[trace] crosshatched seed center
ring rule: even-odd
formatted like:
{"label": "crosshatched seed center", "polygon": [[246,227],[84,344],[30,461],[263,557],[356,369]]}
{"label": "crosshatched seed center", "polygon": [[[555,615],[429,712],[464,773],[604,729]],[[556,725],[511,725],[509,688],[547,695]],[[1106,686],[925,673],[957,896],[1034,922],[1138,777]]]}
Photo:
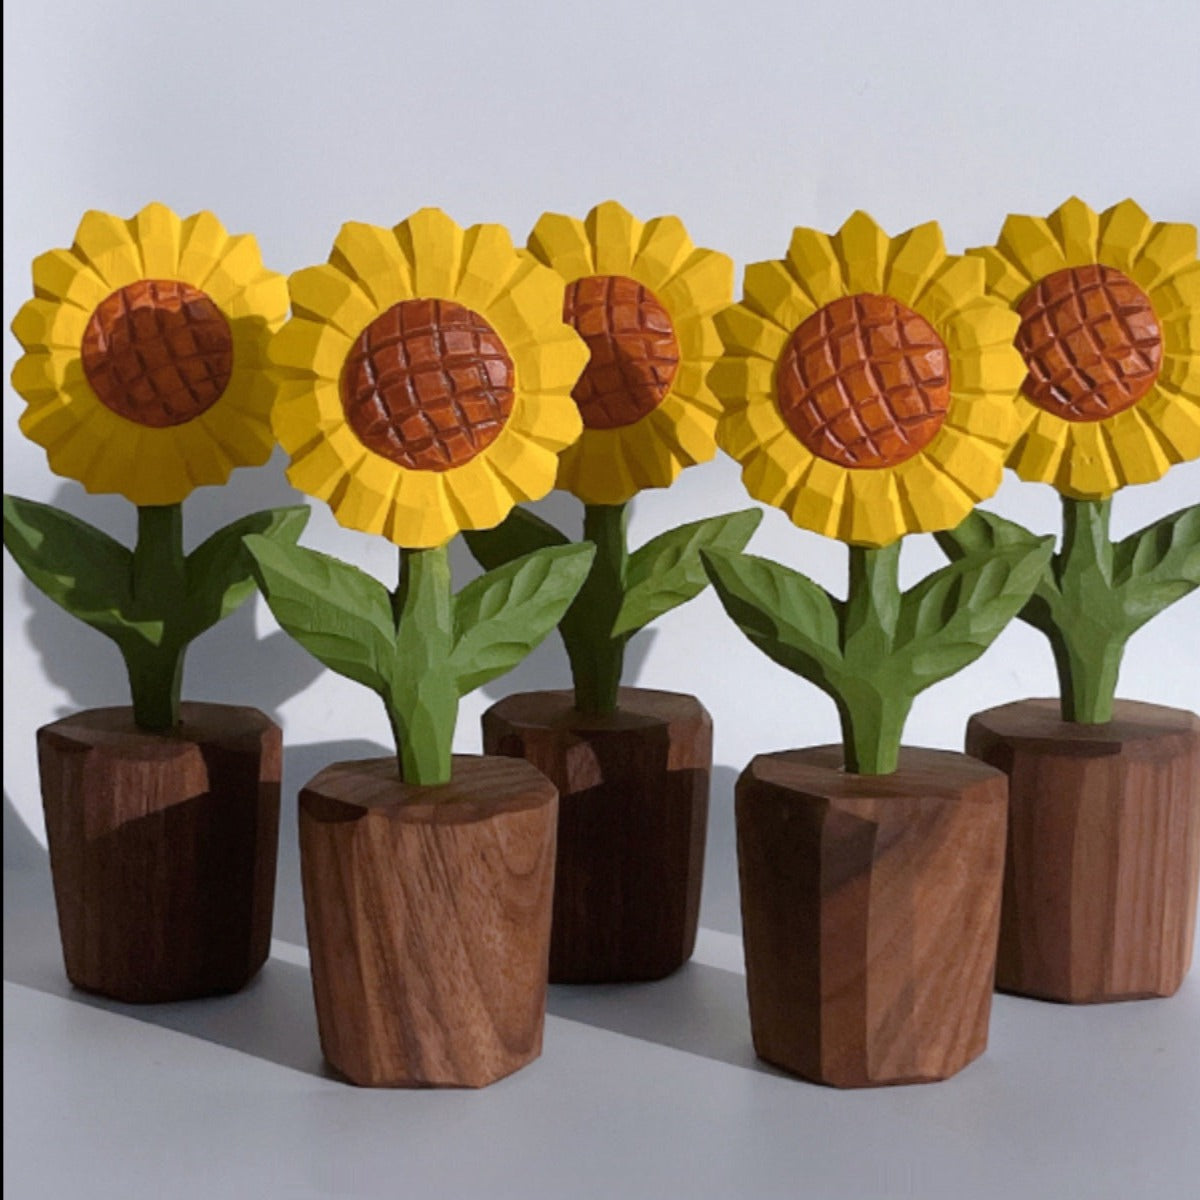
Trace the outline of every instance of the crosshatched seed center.
{"label": "crosshatched seed center", "polygon": [[144,426],[162,428],[183,424],[201,415],[221,398],[232,376],[233,336],[227,319],[208,295],[185,282],[143,279],[115,291],[99,304],[89,319],[80,347],[84,374],[99,400],[117,415]]}
{"label": "crosshatched seed center", "polygon": [[847,468],[877,468],[894,466],[914,456],[935,437],[945,418],[950,402],[949,354],[943,341],[926,319],[891,297],[864,293],[838,299],[818,310],[794,330],[776,368],[777,405],[784,420],[796,437],[815,455]]}
{"label": "crosshatched seed center", "polygon": [[410,470],[444,471],[464,464],[480,453],[500,435],[514,404],[514,365],[499,335],[479,314],[457,303],[444,300],[415,299],[398,302],[374,320],[360,334],[345,361],[340,382],[342,404],[349,425],[365,447]]}
{"label": "crosshatched seed center", "polygon": [[1069,421],[1100,421],[1135,405],[1155,384],[1162,366],[1163,340],[1156,314],[1146,293],[1121,271],[1102,265],[1094,264],[1057,271],[1043,278],[1023,296],[1016,309],[1022,319],[1015,342],[1029,370],[1022,388],[1026,396],[1040,407]]}
{"label": "crosshatched seed center", "polygon": [[572,393],[586,428],[607,429],[633,424],[655,409],[668,394],[680,362],[679,347],[669,314],[652,291],[625,276],[600,275],[585,277],[567,285],[564,302],[564,320],[574,327],[587,344],[591,358]]}

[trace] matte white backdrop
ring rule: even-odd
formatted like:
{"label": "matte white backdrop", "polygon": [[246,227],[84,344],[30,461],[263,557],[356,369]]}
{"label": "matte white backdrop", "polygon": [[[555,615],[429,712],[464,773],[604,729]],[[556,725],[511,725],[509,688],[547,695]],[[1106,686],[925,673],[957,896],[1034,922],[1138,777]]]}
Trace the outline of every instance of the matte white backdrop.
{"label": "matte white backdrop", "polygon": [[[1200,220],[1199,9],[1194,0],[1111,0],[786,3],[431,3],[62,3],[17,0],[5,5],[4,322],[30,294],[29,261],[44,249],[67,244],[87,207],[129,215],[154,198],[184,213],[210,207],[232,231],[256,233],[267,264],[282,273],[323,260],[343,219],[393,224],[421,205],[439,204],[460,222],[502,221],[519,242],[543,209],[582,214],[599,199],[618,198],[641,217],[678,212],[699,244],[727,251],[739,265],[781,255],[796,223],[834,230],[854,208],[866,208],[892,233],[937,217],[952,250],[992,241],[1007,211],[1045,213],[1074,192],[1099,209],[1131,194],[1158,220]],[[717,763],[740,769],[754,752],[837,739],[833,704],[753,650],[708,595],[664,619],[631,655],[639,684],[697,693],[715,715]],[[79,707],[125,702],[126,688],[116,650],[38,596],[4,556],[5,796],[40,838],[34,731]],[[383,711],[370,693],[322,670],[278,632],[259,601],[194,644],[185,681],[186,697],[256,704],[280,717],[289,743],[331,742],[330,754],[389,739]],[[1056,688],[1049,650],[1039,634],[1015,624],[977,664],[917,700],[906,741],[957,748],[971,710]],[[1133,639],[1121,679],[1121,695],[1200,710],[1200,596],[1191,596]],[[42,451],[17,434],[21,399],[5,388],[4,490],[56,503],[128,539],[134,509],[123,498],[93,497],[48,473]],[[732,462],[719,459],[634,502],[633,542],[688,519],[749,504]],[[252,506],[294,502],[278,455],[266,469],[236,472],[229,487],[195,492],[184,510],[192,540]],[[845,551],[769,511],[750,549],[806,570],[827,586],[842,587]],[[1200,497],[1200,463],[1118,496],[1114,522],[1119,535]],[[557,641],[462,707],[456,747],[478,751],[478,714],[498,694],[568,680]],[[340,529],[318,503],[305,541],[393,579],[396,553],[387,543]],[[1057,528],[1058,500],[1050,488],[1009,479],[989,506],[1046,533]],[[910,579],[943,561],[930,537],[907,544],[904,573]],[[556,495],[540,511],[578,524],[578,504]],[[460,583],[474,570],[460,547],[454,559]],[[4,337],[5,378],[20,349]]]}

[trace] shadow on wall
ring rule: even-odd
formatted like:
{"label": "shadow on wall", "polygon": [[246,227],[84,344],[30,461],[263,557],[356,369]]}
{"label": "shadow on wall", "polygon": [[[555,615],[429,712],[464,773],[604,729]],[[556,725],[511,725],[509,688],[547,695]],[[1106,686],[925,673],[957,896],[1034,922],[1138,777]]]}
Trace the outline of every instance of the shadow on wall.
{"label": "shadow on wall", "polygon": [[[275,718],[280,707],[311,684],[324,668],[278,629],[260,638],[255,634],[254,603],[252,599],[193,643],[186,661],[183,694],[185,699],[252,705]],[[112,641],[65,613],[25,579],[22,594],[31,609],[24,631],[40,658],[47,679],[69,696],[57,715],[88,708],[129,704],[128,687],[120,655]],[[189,550],[218,528],[240,516],[259,509],[299,503],[304,499],[288,486],[281,470],[236,471],[227,487],[198,489],[185,505],[185,539]],[[49,502],[103,528],[131,546],[133,538],[133,506],[118,498],[87,497],[76,484],[63,482]],[[111,520],[113,515],[124,516],[125,522]],[[129,512],[113,510],[113,503]]]}

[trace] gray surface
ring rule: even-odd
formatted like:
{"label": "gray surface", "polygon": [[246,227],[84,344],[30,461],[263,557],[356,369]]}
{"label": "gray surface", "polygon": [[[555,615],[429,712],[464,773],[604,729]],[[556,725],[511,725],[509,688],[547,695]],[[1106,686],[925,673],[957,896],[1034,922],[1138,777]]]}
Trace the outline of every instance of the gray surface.
{"label": "gray surface", "polygon": [[[1076,1009],[997,996],[989,1052],[959,1076],[939,1085],[843,1093],[795,1081],[756,1063],[750,1049],[743,980],[737,971],[694,962],[661,984],[551,990],[544,1055],[530,1067],[482,1092],[359,1091],[329,1078],[321,1065],[303,950],[285,944],[252,985],[239,995],[189,1004],[133,1008],[73,992],[62,974],[45,856],[5,807],[5,1195],[13,1197],[384,1197],[794,1197],[852,1200],[898,1196],[926,1200],[1191,1198],[1200,1179],[1200,981],[1193,976],[1170,1001]],[[704,921],[711,929],[733,891],[727,803],[718,790]],[[285,832],[281,862],[281,937],[298,903],[291,833]],[[707,960],[732,965],[730,936],[704,934]]]}

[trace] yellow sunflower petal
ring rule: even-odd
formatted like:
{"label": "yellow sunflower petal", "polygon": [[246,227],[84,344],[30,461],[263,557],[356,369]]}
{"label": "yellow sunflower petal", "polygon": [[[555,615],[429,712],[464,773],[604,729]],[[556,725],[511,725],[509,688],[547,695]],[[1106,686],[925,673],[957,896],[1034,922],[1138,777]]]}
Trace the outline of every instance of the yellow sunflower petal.
{"label": "yellow sunflower petal", "polygon": [[347,222],[341,228],[335,240],[329,261],[356,281],[371,298],[381,314],[396,303],[414,296],[409,265],[397,242],[393,231],[364,223]]}
{"label": "yellow sunflower petal", "polygon": [[786,258],[786,266],[793,278],[817,308],[849,293],[843,278],[842,269],[830,236],[813,229],[799,227],[794,230]]}
{"label": "yellow sunflower petal", "polygon": [[178,278],[199,288],[203,286],[206,280],[225,253],[229,237],[222,223],[210,212],[204,211],[182,220],[179,237]]}
{"label": "yellow sunflower petal", "polygon": [[88,316],[113,291],[91,268],[69,250],[51,250],[34,259],[32,270],[35,296],[44,300],[60,300],[84,309]]}
{"label": "yellow sunflower petal", "polygon": [[784,442],[779,442],[779,452],[793,454],[797,460],[804,463],[797,478],[792,497],[784,506],[793,523],[828,537],[838,537],[849,488],[849,471],[825,460],[810,455],[794,440],[789,448]]}
{"label": "yellow sunflower petal", "polygon": [[57,355],[48,352],[32,351],[23,355],[14,366],[11,377],[13,388],[29,403],[56,396],[62,381],[63,365],[65,356],[62,351]]}
{"label": "yellow sunflower petal", "polygon": [[1135,273],[1138,255],[1153,231],[1153,223],[1143,209],[1129,198],[1105,211],[1100,217],[1100,233],[1097,245],[1096,261],[1116,268],[1131,276]]}
{"label": "yellow sunflower petal", "polygon": [[459,467],[444,474],[447,499],[454,517],[456,529],[483,529],[492,528],[504,520],[513,507],[514,499],[508,489],[491,468],[492,459],[484,454]]}
{"label": "yellow sunflower petal", "polygon": [[23,305],[12,322],[11,328],[21,345],[27,349],[58,347],[78,354],[90,314],[74,306],[53,301],[34,298]]}
{"label": "yellow sunflower petal", "polygon": [[140,248],[143,268],[146,277],[154,279],[176,279],[178,274],[182,229],[181,219],[171,210],[161,203],[152,203],[143,208],[129,223],[133,237]]}
{"label": "yellow sunflower petal", "polygon": [[713,313],[731,301],[733,282],[733,262],[727,256],[714,251],[696,250],[679,270],[661,290],[660,297],[670,312],[678,310],[685,313]]}
{"label": "yellow sunflower petal", "polygon": [[463,230],[446,214],[437,208],[427,207],[419,210],[395,227],[394,231],[397,243],[409,264],[414,292],[423,297],[453,299],[459,275],[463,243]]}
{"label": "yellow sunflower petal", "polygon": [[881,293],[884,289],[890,243],[888,235],[867,212],[856,210],[832,239],[832,246],[841,266],[841,275],[848,293]]}
{"label": "yellow sunflower petal", "polygon": [[1015,304],[1029,288],[1032,282],[1022,269],[994,247],[973,248],[967,251],[968,256],[979,258],[985,265],[987,291],[1010,304]]}
{"label": "yellow sunflower petal", "polygon": [[1200,306],[1200,262],[1186,265],[1156,286],[1150,289],[1150,296],[1154,310],[1160,320],[1170,317],[1180,312],[1188,312]]}
{"label": "yellow sunflower petal", "polygon": [[784,263],[772,260],[749,265],[744,272],[744,298],[741,305],[777,326],[788,335],[818,309],[812,299],[799,285]]}
{"label": "yellow sunflower petal", "polygon": [[229,237],[223,253],[204,281],[203,289],[217,305],[223,308],[244,288],[247,282],[264,273],[258,242],[251,233]]}
{"label": "yellow sunflower petal", "polygon": [[541,499],[554,488],[558,467],[558,453],[541,445],[515,431],[510,423],[489,449],[488,460],[517,503]]}
{"label": "yellow sunflower petal", "polygon": [[1161,391],[1152,409],[1148,410],[1151,414],[1156,432],[1169,448],[1175,461],[1189,461],[1200,458],[1200,399],[1195,397],[1189,398]]}
{"label": "yellow sunflower petal", "polygon": [[980,501],[994,494],[1001,482],[1003,467],[1003,452],[996,447],[964,433],[950,425],[943,425],[940,431],[924,450],[925,456],[959,482],[960,486]]}
{"label": "yellow sunflower petal", "polygon": [[528,239],[528,248],[543,264],[553,268],[568,282],[599,273],[588,232],[583,222],[564,214],[545,213],[537,221]]}
{"label": "yellow sunflower petal", "polygon": [[588,359],[586,343],[567,326],[560,326],[561,332],[543,338],[536,342],[510,348],[522,388],[534,392],[557,392],[568,394],[575,385]]}
{"label": "yellow sunflower petal", "polygon": [[940,467],[936,459],[926,454],[917,454],[899,467],[896,472],[899,503],[905,511],[905,528],[933,531],[951,528],[960,523],[975,505],[977,499],[956,477]]}
{"label": "yellow sunflower petal", "polygon": [[592,248],[597,274],[608,275],[629,275],[632,268],[634,254],[641,237],[642,225],[628,210],[615,201],[606,201],[593,208],[585,220],[585,225]]}
{"label": "yellow sunflower petal", "polygon": [[1067,266],[1079,266],[1095,261],[1099,230],[1099,216],[1079,198],[1072,197],[1053,212],[1047,220],[1047,224],[1058,240]]}
{"label": "yellow sunflower petal", "polygon": [[1105,438],[1109,451],[1122,485],[1128,485],[1152,482],[1162,477],[1172,464],[1172,459],[1166,452],[1163,445],[1142,413],[1135,407],[1097,424]]}
{"label": "yellow sunflower petal", "polygon": [[1192,357],[1200,355],[1200,305],[1189,309],[1184,309],[1165,319],[1160,319],[1160,328],[1162,333],[1164,349],[1167,354]]}
{"label": "yellow sunflower petal", "polygon": [[485,224],[471,227],[464,233],[459,277],[455,285],[455,299],[478,313],[488,307],[518,268],[520,263],[514,261],[515,252],[511,236],[505,228],[497,224]]}
{"label": "yellow sunflower petal", "polygon": [[650,422],[658,439],[670,447],[685,467],[708,461],[714,457],[716,449],[715,434],[717,420],[715,412],[706,411],[703,406],[677,395],[671,395],[644,419]]}
{"label": "yellow sunflower petal", "polygon": [[811,455],[795,438],[785,437],[755,449],[743,462],[742,481],[749,494],[759,500],[777,507],[787,507],[812,459]]}
{"label": "yellow sunflower petal", "polygon": [[271,340],[268,352],[270,361],[278,367],[294,372],[334,379],[339,378],[352,342],[351,338],[333,326],[312,321],[293,318]]}
{"label": "yellow sunflower petal", "polygon": [[583,429],[577,406],[569,398],[545,392],[527,392],[522,394],[508,422],[516,431],[543,448],[558,452],[578,439]]}
{"label": "yellow sunflower petal", "polygon": [[931,277],[947,257],[942,232],[939,223],[932,221],[916,226],[892,240],[888,248],[888,258],[881,290],[912,307]]}
{"label": "yellow sunflower petal", "polygon": [[1034,216],[1014,214],[1005,219],[997,245],[998,249],[1019,268],[1030,281],[1038,280],[1065,267],[1067,263],[1063,250],[1048,221]]}
{"label": "yellow sunflower petal", "polygon": [[[631,266],[633,277],[656,293],[684,266],[695,248],[681,220],[673,215],[652,218],[643,227],[641,239]],[[730,296],[726,294],[723,302],[727,302]],[[708,308],[700,311],[712,311]]]}
{"label": "yellow sunflower petal", "polygon": [[625,457],[618,430],[604,429],[585,430],[579,440],[565,450],[560,459],[557,486],[570,491],[585,503],[600,504],[619,504],[631,498],[638,489]]}
{"label": "yellow sunflower petal", "polygon": [[722,310],[716,317],[716,326],[726,350],[777,361],[790,340],[790,330],[786,330],[771,320],[757,314],[744,305],[732,305]]}
{"label": "yellow sunflower petal", "polygon": [[1160,283],[1168,279],[1197,259],[1197,231],[1194,225],[1174,223],[1161,223],[1153,226],[1152,232],[1142,249],[1134,266],[1132,277],[1142,288],[1151,291]]}
{"label": "yellow sunflower petal", "polygon": [[351,276],[329,264],[323,264],[294,272],[287,280],[294,315],[315,322],[324,320],[352,339],[356,339],[378,314],[376,306],[367,294]]}
{"label": "yellow sunflower petal", "polygon": [[897,483],[895,472],[886,470],[852,470],[847,472],[848,500],[843,506],[838,537],[851,544],[878,547],[889,544],[906,532],[900,521]]}
{"label": "yellow sunflower petal", "polygon": [[355,437],[345,424],[322,435],[312,437],[302,447],[291,451],[293,458],[287,470],[288,480],[298,489],[321,500],[329,500],[340,488],[344,488],[344,481],[363,461],[369,453]]}
{"label": "yellow sunflower petal", "polygon": [[983,296],[985,285],[985,269],[982,260],[971,256],[948,256],[933,274],[913,305],[914,309],[932,323],[939,331],[946,322]]}
{"label": "yellow sunflower petal", "polygon": [[404,471],[399,478],[385,535],[392,541],[400,545],[413,548],[427,548],[445,543],[458,530],[446,493],[444,473],[423,471]]}
{"label": "yellow sunflower petal", "polygon": [[348,472],[334,506],[338,521],[344,526],[375,535],[383,535],[392,519],[392,508],[401,473],[397,465],[378,455],[367,453],[359,461],[352,472]]}
{"label": "yellow sunflower petal", "polygon": [[1121,486],[1122,480],[1104,429],[1105,422],[1075,422],[1070,437],[1070,453],[1064,457],[1056,484],[1065,494],[1079,498],[1099,498],[1109,495]]}
{"label": "yellow sunflower petal", "polygon": [[110,214],[92,210],[84,215],[77,230],[73,249],[104,281],[112,292],[133,282],[144,276],[141,255],[127,222]]}

